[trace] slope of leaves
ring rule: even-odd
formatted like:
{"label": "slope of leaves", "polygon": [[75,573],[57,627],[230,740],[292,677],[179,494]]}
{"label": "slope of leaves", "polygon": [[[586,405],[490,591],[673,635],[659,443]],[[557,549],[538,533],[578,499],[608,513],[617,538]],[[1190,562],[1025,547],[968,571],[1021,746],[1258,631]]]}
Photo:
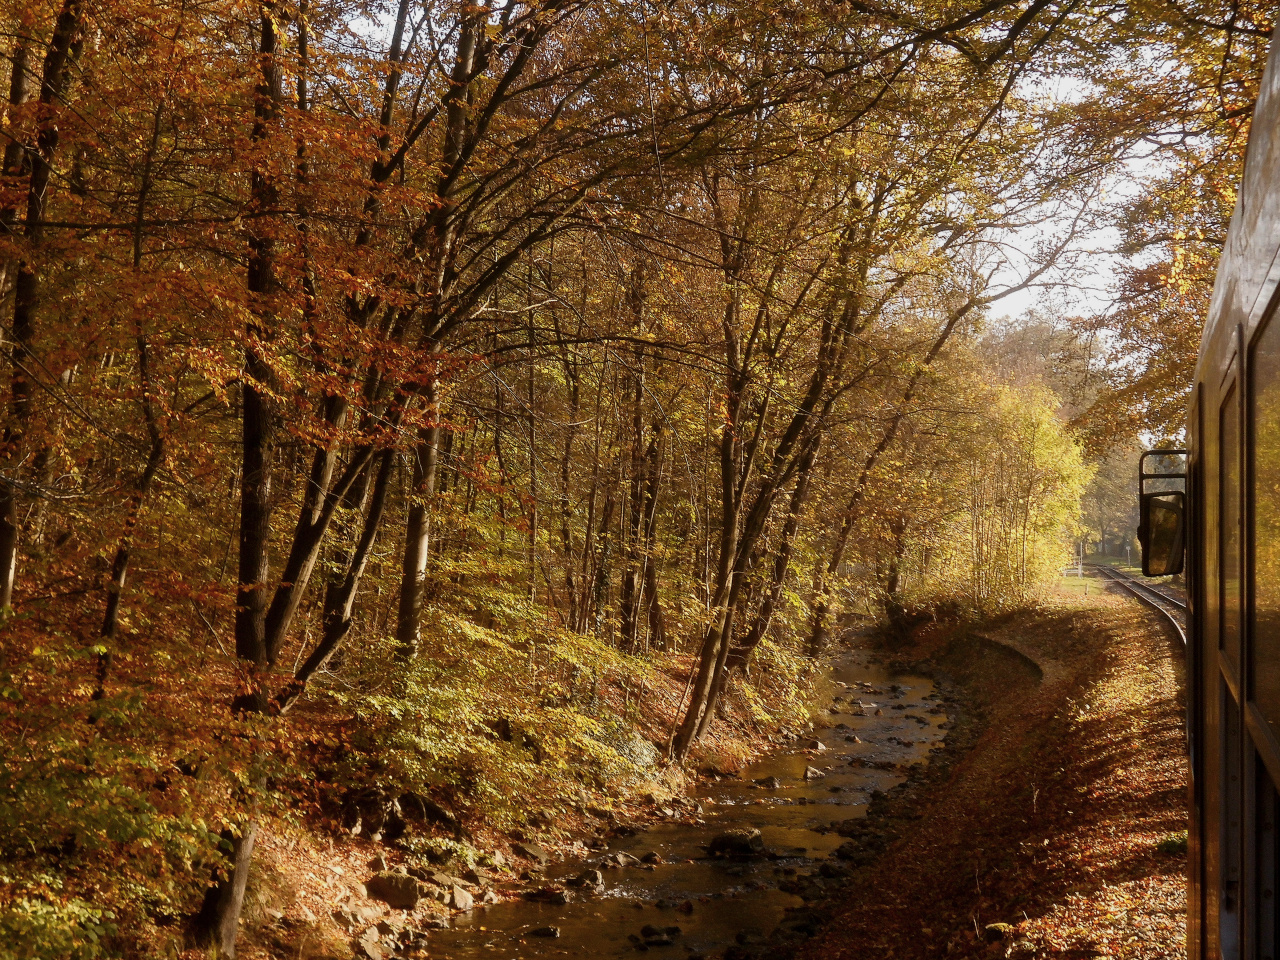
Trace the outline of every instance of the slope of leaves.
{"label": "slope of leaves", "polygon": [[[1033,614],[1015,615],[977,641],[935,627],[919,636],[908,657],[930,657],[957,676],[981,705],[984,730],[970,752],[920,808],[921,818],[854,884],[852,896],[805,956],[816,958],[1065,957],[1169,958],[1182,955],[1185,917],[1185,850],[1175,842],[1185,826],[1185,754],[1182,741],[1181,668],[1170,642],[1135,602],[1103,595],[1086,602],[1060,600]],[[1008,925],[989,935],[989,924]]]}

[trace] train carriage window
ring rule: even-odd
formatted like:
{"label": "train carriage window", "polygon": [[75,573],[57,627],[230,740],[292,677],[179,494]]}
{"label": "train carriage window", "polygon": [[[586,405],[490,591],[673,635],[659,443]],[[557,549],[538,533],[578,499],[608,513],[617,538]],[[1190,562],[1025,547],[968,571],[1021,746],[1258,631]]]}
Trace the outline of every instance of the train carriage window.
{"label": "train carriage window", "polygon": [[1241,614],[1240,588],[1241,584],[1241,530],[1239,427],[1239,400],[1237,388],[1233,383],[1221,407],[1219,428],[1220,446],[1220,504],[1219,527],[1220,613],[1221,619],[1220,642],[1224,657],[1238,673],[1240,668]]}
{"label": "train carriage window", "polygon": [[1218,892],[1220,960],[1240,960],[1241,881],[1243,857],[1242,816],[1241,709],[1225,682],[1219,679],[1222,748],[1219,781],[1221,785],[1220,808],[1220,871]]}
{"label": "train carriage window", "polygon": [[1259,960],[1277,960],[1278,936],[1280,932],[1277,911],[1277,882],[1280,878],[1280,841],[1277,818],[1280,813],[1280,799],[1274,786],[1266,775],[1261,759],[1255,755],[1255,769],[1259,771],[1256,783],[1257,795],[1255,805],[1256,817],[1254,923],[1255,954]]}
{"label": "train carriage window", "polygon": [[1253,347],[1251,420],[1252,428],[1252,534],[1253,558],[1252,625],[1249,660],[1251,697],[1275,734],[1280,735],[1280,324],[1269,321]]}

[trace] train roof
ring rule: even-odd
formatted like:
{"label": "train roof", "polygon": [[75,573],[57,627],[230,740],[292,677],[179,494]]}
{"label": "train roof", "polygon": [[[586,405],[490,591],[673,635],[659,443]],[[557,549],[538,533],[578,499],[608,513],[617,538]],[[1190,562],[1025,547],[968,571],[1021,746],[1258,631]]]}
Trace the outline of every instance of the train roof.
{"label": "train roof", "polygon": [[1231,332],[1242,326],[1246,344],[1265,314],[1280,281],[1280,54],[1280,30],[1273,38],[1255,110],[1246,156],[1244,174],[1218,270],[1208,316],[1202,337],[1195,382],[1203,382],[1210,390],[1216,390],[1234,358],[1238,343]]}

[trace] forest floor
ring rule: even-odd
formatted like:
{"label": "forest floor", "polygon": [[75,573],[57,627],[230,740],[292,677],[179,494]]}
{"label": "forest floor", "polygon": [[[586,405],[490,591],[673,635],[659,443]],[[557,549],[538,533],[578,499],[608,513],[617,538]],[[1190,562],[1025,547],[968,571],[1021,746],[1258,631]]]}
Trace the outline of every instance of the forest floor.
{"label": "forest floor", "polygon": [[1065,583],[1058,596],[1033,613],[1013,616],[976,632],[929,624],[895,653],[902,665],[916,671],[929,666],[968,693],[971,707],[956,732],[953,757],[924,779],[904,786],[880,814],[878,834],[891,842],[827,905],[828,922],[796,954],[804,960],[951,958],[1172,958],[1184,956],[1186,779],[1181,652],[1137,601],[1107,592],[1096,579],[1086,595],[1081,582]]}

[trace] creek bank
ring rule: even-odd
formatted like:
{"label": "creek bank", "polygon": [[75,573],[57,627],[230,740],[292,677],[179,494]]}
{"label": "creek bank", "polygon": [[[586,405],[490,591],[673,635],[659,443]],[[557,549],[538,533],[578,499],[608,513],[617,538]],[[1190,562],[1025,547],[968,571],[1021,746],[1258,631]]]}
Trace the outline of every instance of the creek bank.
{"label": "creek bank", "polygon": [[886,649],[883,636],[874,650],[878,659],[895,672],[909,672],[932,679],[947,708],[946,734],[925,764],[912,766],[903,780],[884,791],[874,793],[864,815],[836,825],[833,831],[846,839],[820,867],[816,877],[804,877],[788,888],[806,902],[790,910],[786,922],[778,926],[768,938],[738,944],[724,951],[723,960],[793,960],[819,940],[852,890],[867,882],[870,867],[879,863],[887,850],[920,822],[924,805],[938,796],[974,747],[987,722],[981,704],[964,684],[957,681],[945,660],[908,658]]}
{"label": "creek bank", "polygon": [[577,956],[606,958],[674,946],[683,957],[737,956],[769,948],[780,929],[795,937],[818,927],[811,902],[822,898],[850,872],[862,844],[878,842],[879,827],[867,830],[861,825],[867,809],[881,810],[896,783],[915,777],[942,748],[955,707],[930,680],[916,675],[898,676],[862,652],[842,652],[815,703],[812,726],[735,775],[712,778],[697,785],[689,796],[659,804],[679,814],[641,830],[622,824],[581,846],[598,848],[540,869],[531,862],[522,883],[507,888],[504,902],[453,917],[453,927],[430,935],[430,954],[435,958]]}
{"label": "creek bank", "polygon": [[[832,674],[819,682],[811,701],[811,722],[773,730],[754,728],[755,743],[767,751],[750,764],[717,763],[726,741],[720,738],[699,767],[700,781],[676,770],[639,802],[619,802],[611,809],[585,805],[573,819],[558,818],[537,831],[469,836],[479,859],[425,858],[389,838],[395,819],[368,809],[362,834],[330,843],[327,853],[303,837],[263,836],[273,855],[261,861],[288,866],[275,911],[267,904],[245,957],[287,956],[331,960],[409,958],[621,956],[670,944],[679,955],[724,956],[725,951],[762,951],[781,933],[797,938],[821,925],[821,902],[884,837],[859,825],[867,809],[879,812],[901,779],[916,779],[926,759],[946,755],[942,743],[957,713],[947,688],[918,675],[899,677],[879,655],[859,650],[834,653]],[[414,879],[418,900],[412,909],[395,909],[373,897],[370,880],[384,872]]]}
{"label": "creek bank", "polygon": [[[823,863],[816,878],[804,878],[787,888],[805,900],[805,905],[790,909],[788,919],[768,937],[733,946],[724,952],[722,960],[792,960],[800,956],[816,956],[813,951],[852,893],[869,884],[875,867],[892,874],[892,859],[885,856],[926,817],[928,805],[940,801],[949,783],[970,757],[992,721],[989,708],[999,687],[1006,693],[1037,687],[1044,679],[1045,669],[1017,639],[1018,615],[1005,615],[991,622],[934,621],[918,624],[910,640],[905,642],[887,632],[873,635],[872,656],[892,671],[930,677],[948,704],[947,735],[926,765],[913,766],[904,780],[873,796],[865,815],[836,826],[834,831],[849,839],[832,853],[837,863]],[[978,939],[992,945],[990,950],[1003,956],[1013,928],[1007,923],[985,924]],[[1049,660],[1050,671],[1056,671],[1057,662]],[[1012,636],[1002,635],[1012,626]]]}

